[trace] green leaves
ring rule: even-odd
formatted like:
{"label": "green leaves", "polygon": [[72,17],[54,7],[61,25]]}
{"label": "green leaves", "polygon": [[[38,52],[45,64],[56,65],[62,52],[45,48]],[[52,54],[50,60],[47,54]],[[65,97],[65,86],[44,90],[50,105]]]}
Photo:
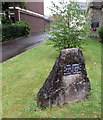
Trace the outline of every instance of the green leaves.
{"label": "green leaves", "polygon": [[99,37],[100,37],[102,41],[100,42],[103,42],[103,26],[101,27],[100,28],[98,32],[99,33]]}
{"label": "green leaves", "polygon": [[87,37],[88,33],[90,32],[89,29],[90,20],[88,18],[88,22],[86,19],[88,15],[86,11],[84,11],[80,10],[81,6],[76,2],[72,2],[68,3],[63,0],[64,1],[59,2],[58,5],[54,5],[56,4],[52,2],[52,7],[50,9],[53,14],[54,17],[55,15],[55,20],[53,20],[50,26],[50,32],[49,30],[50,37],[49,35],[48,40],[50,40],[54,46],[55,48],[56,46],[57,50],[61,50],[70,47],[68,48],[77,47],[81,47],[81,46],[83,43],[83,39],[79,39],[79,37]]}
{"label": "green leaves", "polygon": [[13,24],[3,24],[2,27],[2,41],[5,41],[14,39],[27,36],[29,34],[30,28],[28,23],[21,21],[20,22]]}

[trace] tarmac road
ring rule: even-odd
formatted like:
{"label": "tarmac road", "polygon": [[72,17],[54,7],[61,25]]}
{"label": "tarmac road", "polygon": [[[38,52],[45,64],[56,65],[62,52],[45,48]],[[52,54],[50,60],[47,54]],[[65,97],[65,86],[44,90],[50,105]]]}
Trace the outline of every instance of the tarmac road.
{"label": "tarmac road", "polygon": [[41,44],[47,41],[42,37],[44,37],[47,35],[43,34],[38,34],[40,35],[29,36],[25,38],[18,39],[5,42],[2,44],[2,60],[1,61],[2,63],[16,56],[17,55],[18,55],[28,50]]}

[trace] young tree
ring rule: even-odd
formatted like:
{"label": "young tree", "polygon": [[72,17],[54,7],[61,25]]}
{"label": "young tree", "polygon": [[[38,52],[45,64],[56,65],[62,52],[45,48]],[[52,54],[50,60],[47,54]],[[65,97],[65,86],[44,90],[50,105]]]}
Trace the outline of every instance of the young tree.
{"label": "young tree", "polygon": [[52,3],[52,7],[50,9],[52,13],[55,18],[55,20],[53,20],[51,26],[50,24],[49,36],[46,38],[52,42],[49,43],[51,43],[58,49],[56,50],[60,50],[68,48],[73,48],[77,47],[81,48],[81,46],[84,41],[85,40],[80,38],[87,38],[90,32],[90,26],[89,28],[90,22],[90,21],[86,10],[81,10],[82,5],[81,7],[77,2],[73,1],[67,2],[64,1],[66,0],[62,0],[62,1],[57,4],[59,5],[56,5],[53,1]]}

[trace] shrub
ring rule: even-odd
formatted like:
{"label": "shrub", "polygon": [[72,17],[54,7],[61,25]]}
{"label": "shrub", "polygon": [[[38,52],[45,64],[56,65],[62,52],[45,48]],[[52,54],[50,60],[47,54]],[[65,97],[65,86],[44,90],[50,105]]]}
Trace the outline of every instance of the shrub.
{"label": "shrub", "polygon": [[98,32],[99,34],[100,39],[101,37],[101,42],[103,42],[103,25],[102,28],[101,26]]}
{"label": "shrub", "polygon": [[27,35],[29,34],[30,28],[29,24],[28,23],[23,21],[20,21],[16,23],[20,25],[23,26],[21,25],[25,26],[25,29],[24,34]]}
{"label": "shrub", "polygon": [[3,24],[2,27],[2,41],[5,41],[14,39],[22,37],[26,37],[29,33],[30,29],[29,24],[25,22],[17,22],[19,23],[11,24]]}

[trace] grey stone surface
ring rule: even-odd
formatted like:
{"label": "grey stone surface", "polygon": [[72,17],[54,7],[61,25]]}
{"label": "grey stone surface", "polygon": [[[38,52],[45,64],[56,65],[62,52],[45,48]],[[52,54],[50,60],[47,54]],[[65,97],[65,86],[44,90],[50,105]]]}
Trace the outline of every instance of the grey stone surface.
{"label": "grey stone surface", "polygon": [[[90,82],[87,76],[86,68],[85,67],[84,58],[81,50],[77,48],[70,48],[72,49],[68,49],[62,50],[59,57],[55,63],[54,67],[53,68],[45,82],[40,90],[37,95],[37,102],[38,106],[42,107],[43,108],[49,107],[53,107],[57,105],[61,106],[62,105],[71,103],[81,101],[87,99],[88,95],[89,95],[90,87]],[[82,64],[81,71],[81,72],[76,74],[64,75],[64,66],[67,65],[76,64],[80,64],[78,63]]]}
{"label": "grey stone surface", "polygon": [[93,2],[91,1],[89,1],[93,3],[88,4],[90,7],[88,12],[92,14],[92,21],[95,22],[99,22],[99,27],[103,26],[103,0],[93,0]]}

